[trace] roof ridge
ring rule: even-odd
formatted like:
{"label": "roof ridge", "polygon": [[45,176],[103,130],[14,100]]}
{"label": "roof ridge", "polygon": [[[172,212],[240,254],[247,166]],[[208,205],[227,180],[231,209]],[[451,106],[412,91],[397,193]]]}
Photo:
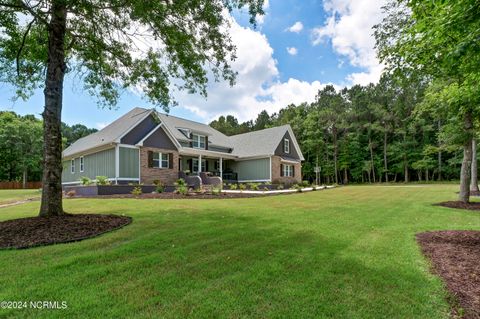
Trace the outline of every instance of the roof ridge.
{"label": "roof ridge", "polygon": [[155,110],[156,112],[157,113],[163,116],[172,117],[185,121],[206,126],[212,129],[226,137],[228,137],[228,136],[218,130],[214,128],[208,124],[203,123],[196,121],[195,121],[181,117],[165,113],[160,112]]}
{"label": "roof ridge", "polygon": [[268,128],[266,128],[259,130],[252,131],[244,133],[237,134],[229,136],[230,137],[236,137],[249,134],[262,132],[265,131],[274,129],[278,129],[282,127],[288,127],[291,125],[289,124],[283,124],[285,125],[276,126]]}

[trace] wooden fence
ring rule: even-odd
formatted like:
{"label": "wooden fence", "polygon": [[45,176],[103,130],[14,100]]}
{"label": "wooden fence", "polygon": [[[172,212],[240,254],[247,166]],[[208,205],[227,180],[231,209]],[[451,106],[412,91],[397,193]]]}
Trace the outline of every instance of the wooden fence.
{"label": "wooden fence", "polygon": [[[0,189],[23,189],[23,182],[9,181],[5,182],[0,182]],[[25,188],[28,189],[38,189],[42,187],[42,183],[40,182],[27,182]]]}

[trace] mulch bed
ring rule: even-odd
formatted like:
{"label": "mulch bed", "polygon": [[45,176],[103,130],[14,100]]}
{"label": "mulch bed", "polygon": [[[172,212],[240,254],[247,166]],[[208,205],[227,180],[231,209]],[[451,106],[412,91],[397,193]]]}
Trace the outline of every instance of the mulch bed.
{"label": "mulch bed", "polygon": [[[243,198],[262,197],[279,195],[279,193],[270,194],[266,193],[255,194],[239,193],[223,193],[216,195],[204,193],[205,194],[197,193],[191,193],[188,195],[184,195],[172,192],[166,192],[164,193],[145,193],[138,196],[135,196],[131,194],[100,195],[94,196],[75,196],[69,198],[127,198],[150,199],[220,199]],[[290,194],[288,193],[281,193],[281,195]]]}
{"label": "mulch bed", "polygon": [[464,203],[460,201],[445,201],[447,202],[442,202],[435,205],[451,208],[463,209],[472,210],[480,210],[480,202],[474,202]]}
{"label": "mulch bed", "polygon": [[417,240],[421,247],[423,253],[431,260],[434,272],[440,276],[444,281],[452,297],[450,301],[453,307],[452,313],[454,317],[461,317],[469,319],[476,318],[480,318],[480,231],[436,231],[421,233],[416,235]]}
{"label": "mulch bed", "polygon": [[131,223],[132,219],[126,216],[112,215],[88,214],[67,214],[63,216],[51,217],[36,217],[16,219],[0,222],[0,249],[21,249],[40,246],[78,241],[93,237],[118,229]]}

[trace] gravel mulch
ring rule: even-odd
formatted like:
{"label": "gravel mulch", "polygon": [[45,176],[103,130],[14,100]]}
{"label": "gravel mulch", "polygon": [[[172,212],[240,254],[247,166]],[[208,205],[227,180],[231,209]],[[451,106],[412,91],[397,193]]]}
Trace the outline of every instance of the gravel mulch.
{"label": "gravel mulch", "polygon": [[86,214],[67,214],[63,216],[53,217],[35,217],[10,220],[0,222],[0,249],[19,249],[78,241],[93,237],[118,229],[131,223],[132,219],[126,216],[112,215]]}
{"label": "gravel mulch", "polygon": [[454,317],[460,317],[468,319],[480,318],[480,231],[450,231],[440,231],[420,233],[416,235],[417,240],[421,247],[423,253],[431,260],[434,272],[440,276],[444,281],[452,297],[450,301],[453,307],[452,313]]}
{"label": "gravel mulch", "polygon": [[474,202],[464,203],[460,201],[445,201],[447,202],[442,202],[435,205],[451,208],[463,209],[472,210],[480,210],[480,202]]}

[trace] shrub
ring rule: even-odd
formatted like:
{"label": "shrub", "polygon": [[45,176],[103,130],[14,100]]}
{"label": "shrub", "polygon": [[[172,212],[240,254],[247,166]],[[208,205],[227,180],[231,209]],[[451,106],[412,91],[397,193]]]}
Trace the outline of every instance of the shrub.
{"label": "shrub", "polygon": [[251,183],[250,188],[252,190],[258,191],[259,189],[259,184],[257,183]]}
{"label": "shrub", "polygon": [[244,184],[239,184],[238,187],[240,190],[241,191],[246,190],[246,185]]}
{"label": "shrub", "polygon": [[161,181],[157,180],[154,180],[153,182],[156,187],[156,192],[159,193],[163,193],[165,190],[165,183],[164,185]]}
{"label": "shrub", "polygon": [[292,189],[294,189],[298,192],[302,192],[302,185],[300,184],[296,184],[292,186]]}
{"label": "shrub", "polygon": [[188,193],[188,187],[185,185],[179,185],[177,186],[176,187],[176,192],[179,194],[183,195],[187,195]]}
{"label": "shrub", "polygon": [[81,180],[81,184],[85,186],[91,185],[93,182],[89,177],[83,176],[79,179]]}
{"label": "shrub", "polygon": [[96,176],[96,184],[99,185],[110,185],[110,181],[108,181],[108,177],[106,176]]}
{"label": "shrub", "polygon": [[231,189],[229,190],[237,190],[238,189],[238,185],[236,184],[230,184],[229,188]]}
{"label": "shrub", "polygon": [[174,184],[176,186],[187,186],[187,185],[184,179],[182,178],[178,179]]}
{"label": "shrub", "polygon": [[143,192],[142,193],[142,188],[140,186],[136,186],[136,188],[135,186],[131,192],[132,195],[136,196],[140,196]]}
{"label": "shrub", "polygon": [[278,184],[277,186],[277,190],[283,190],[284,189],[284,185],[282,184]]}
{"label": "shrub", "polygon": [[303,180],[301,184],[303,187],[307,187],[311,185],[310,184],[308,180]]}
{"label": "shrub", "polygon": [[267,187],[265,186],[264,185],[263,190],[264,192],[269,191],[271,190]]}
{"label": "shrub", "polygon": [[213,187],[212,190],[212,194],[217,196],[220,195],[222,190],[221,187]]}

